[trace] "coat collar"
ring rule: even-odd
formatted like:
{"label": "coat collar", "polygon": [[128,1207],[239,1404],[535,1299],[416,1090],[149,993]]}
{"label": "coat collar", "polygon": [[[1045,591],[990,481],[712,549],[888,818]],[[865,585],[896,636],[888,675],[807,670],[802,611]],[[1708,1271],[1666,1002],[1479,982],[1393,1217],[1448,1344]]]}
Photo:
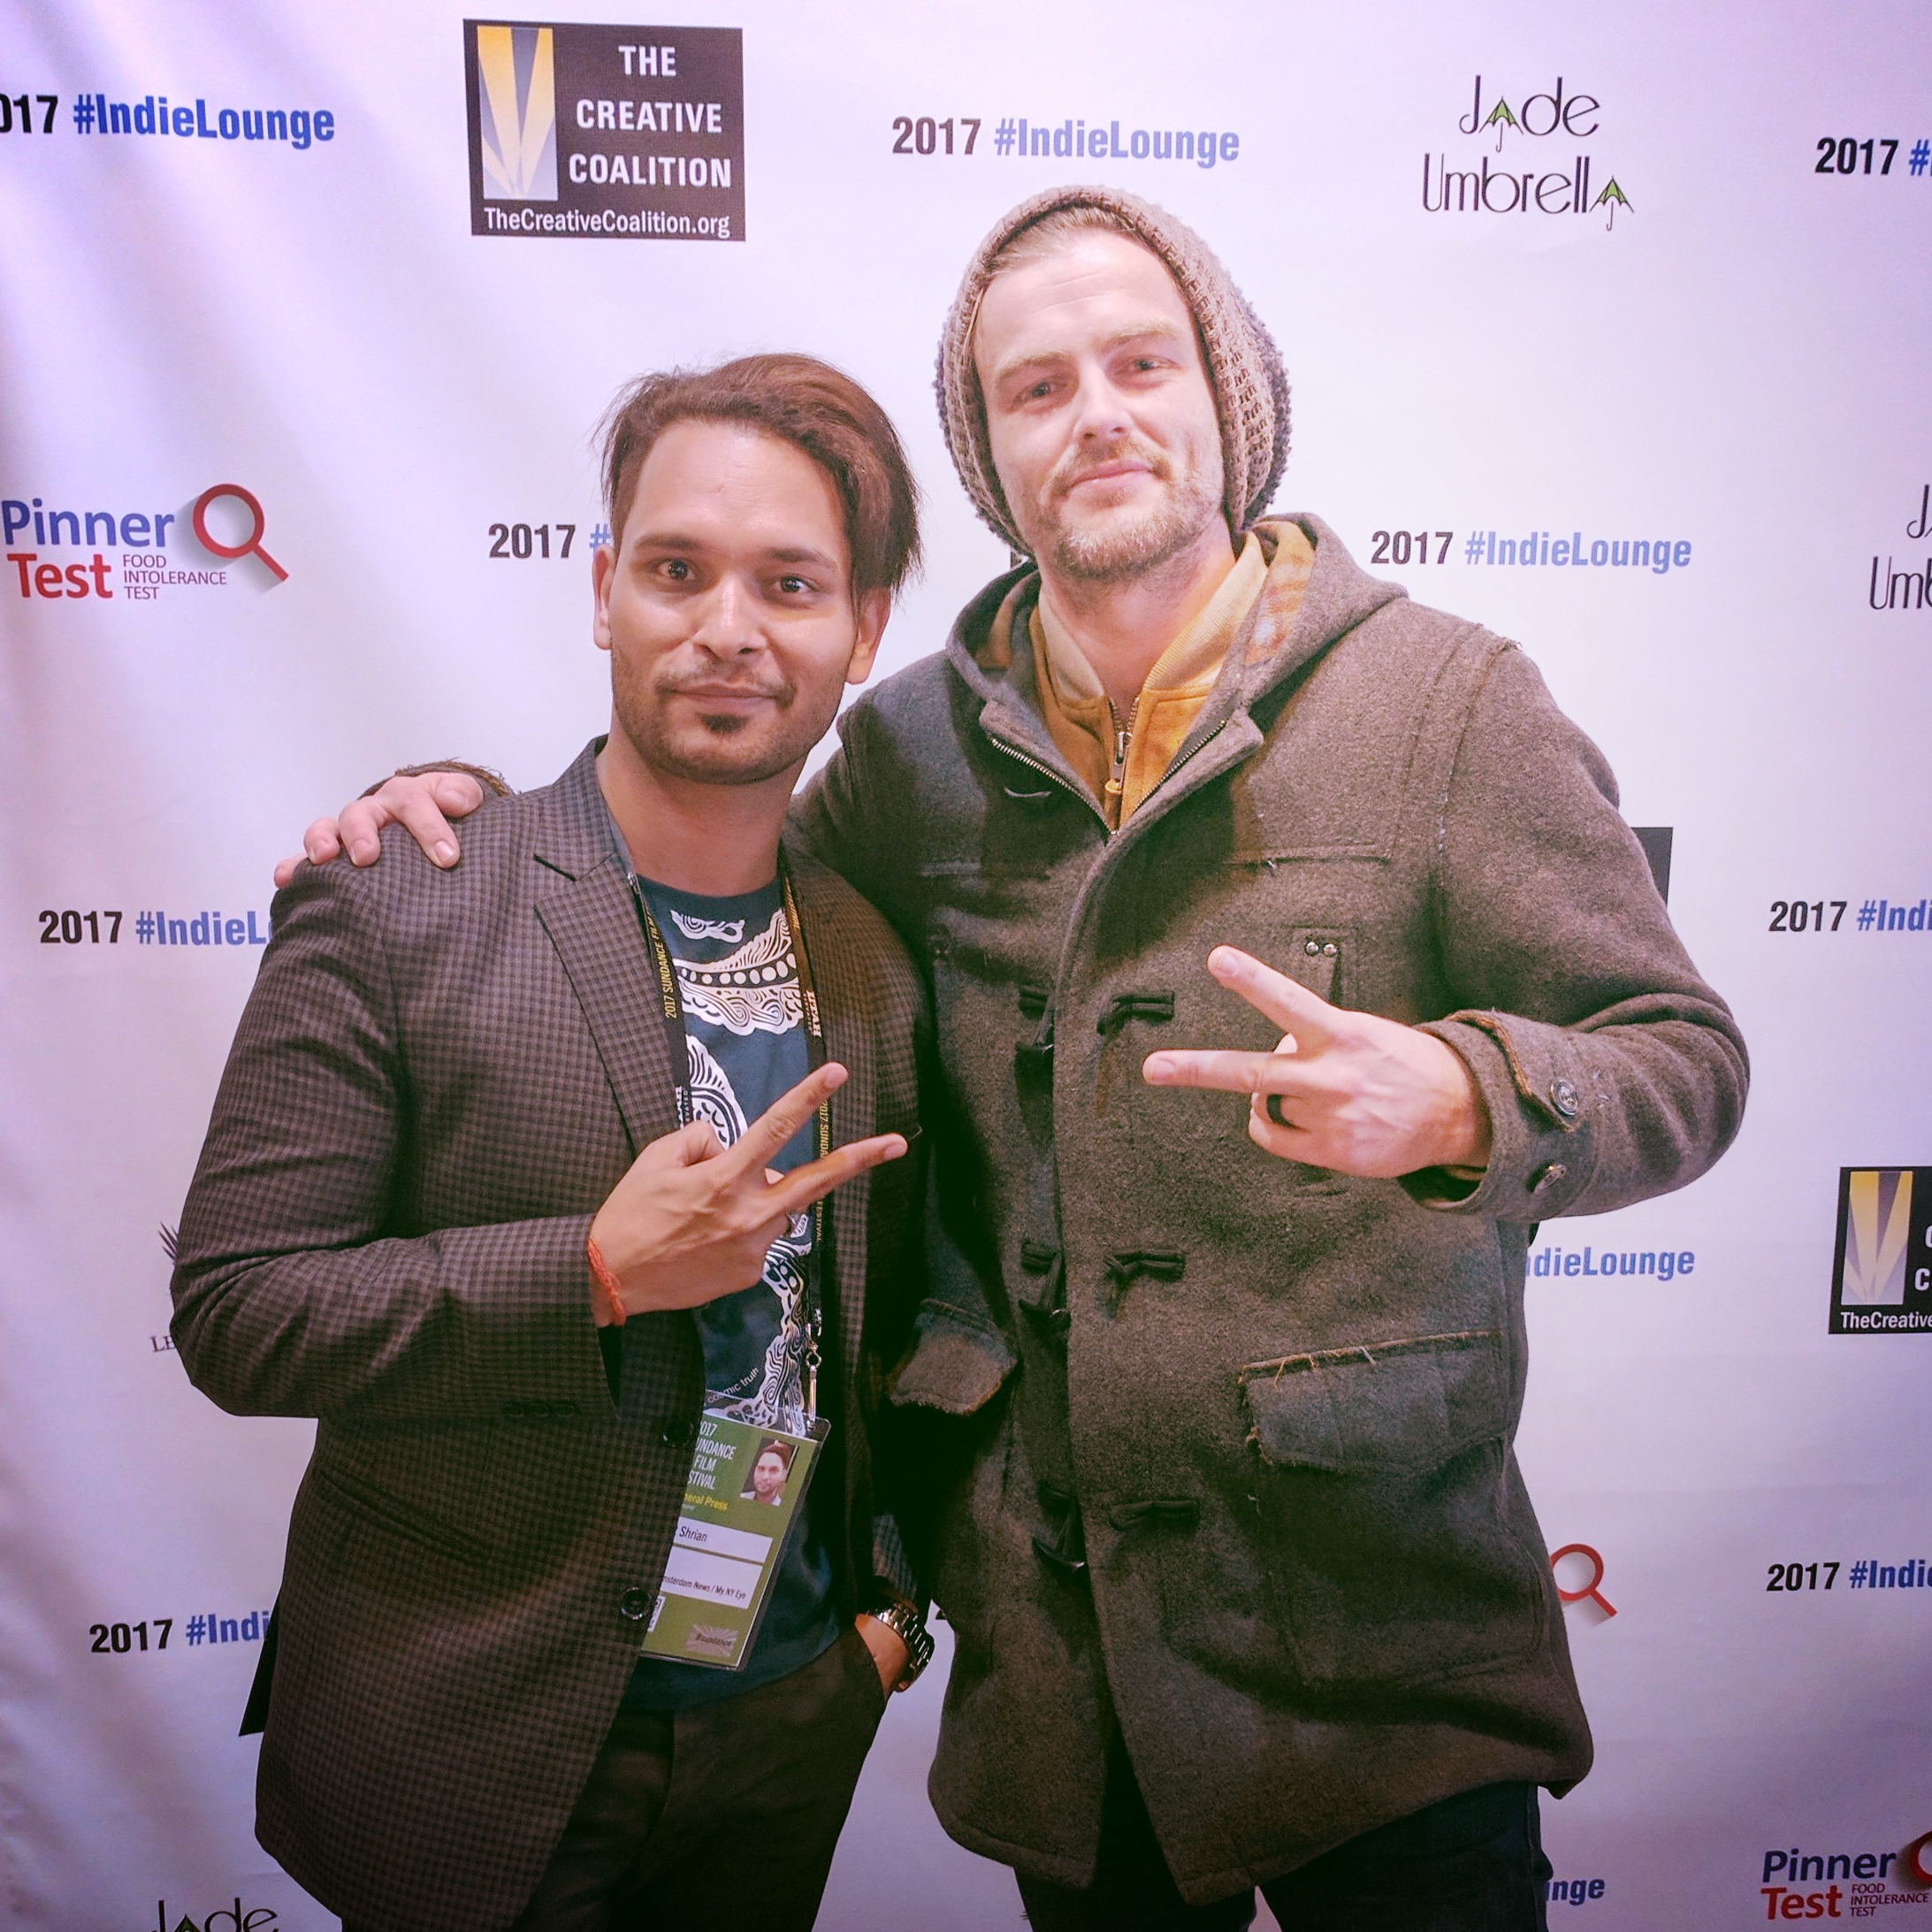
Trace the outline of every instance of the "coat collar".
{"label": "coat collar", "polygon": [[[1251,705],[1305,670],[1345,635],[1381,607],[1407,595],[1400,586],[1373,578],[1360,568],[1329,526],[1309,512],[1263,521],[1253,527],[1271,567],[1269,578],[1227,654],[1220,678],[1176,755],[1172,770],[1187,766],[1186,780],[1151,798],[1122,832],[1241,759],[1261,743],[1261,733],[1247,714]],[[1025,621],[1038,593],[1038,575],[1030,562],[992,581],[960,614],[946,643],[946,654],[955,673],[981,702],[980,722],[988,734],[1085,797],[1085,788],[1050,738],[1033,687],[1033,653],[1012,647],[1012,630]],[[1293,597],[1273,570],[1282,522],[1296,523],[1315,549],[1314,565]],[[1215,739],[1214,756],[1197,757]]]}

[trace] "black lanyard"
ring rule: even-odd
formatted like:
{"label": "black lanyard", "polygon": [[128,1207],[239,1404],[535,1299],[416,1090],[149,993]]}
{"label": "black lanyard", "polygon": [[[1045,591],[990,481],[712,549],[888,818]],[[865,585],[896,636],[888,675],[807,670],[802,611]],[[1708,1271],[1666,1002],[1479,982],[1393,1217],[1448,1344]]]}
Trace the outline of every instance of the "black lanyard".
{"label": "black lanyard", "polygon": [[[695,1114],[689,1041],[674,961],[649,905],[647,892],[633,869],[629,877],[645,928],[657,973],[665,1027],[672,1044],[676,1113],[681,1126],[691,1125]],[[801,1324],[806,1342],[804,1366],[808,1420],[817,1419],[818,1376],[822,1362],[823,1315],[821,1287],[827,1215],[825,1196],[812,1204],[813,1241],[801,1295]],[[778,863],[778,879],[790,945],[796,959],[810,1067],[815,1071],[827,1059],[823,1030],[801,921],[798,916],[789,868],[781,851]],[[821,1103],[816,1115],[816,1153],[821,1158],[832,1149],[829,1100]]]}

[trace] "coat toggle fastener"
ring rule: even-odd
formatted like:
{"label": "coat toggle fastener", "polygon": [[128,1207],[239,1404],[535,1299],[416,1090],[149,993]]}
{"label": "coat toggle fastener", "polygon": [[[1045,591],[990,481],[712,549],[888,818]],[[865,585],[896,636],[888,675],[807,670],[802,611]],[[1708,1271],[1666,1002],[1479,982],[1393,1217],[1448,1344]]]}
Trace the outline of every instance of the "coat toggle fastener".
{"label": "coat toggle fastener", "polygon": [[1050,1337],[1064,1346],[1071,1324],[1071,1311],[1065,1306],[1063,1263],[1060,1249],[1029,1238],[1022,1240],[1019,1250],[1020,1267],[1031,1277],[1044,1277],[1036,1290],[1027,1292],[1018,1298],[1021,1311]]}
{"label": "coat toggle fastener", "polygon": [[1171,992],[1124,993],[1116,997],[1096,1022],[1096,1030],[1103,1037],[1111,1037],[1130,1020],[1139,1019],[1154,1024],[1172,1021],[1174,1012],[1174,995]]}
{"label": "coat toggle fastener", "polygon": [[1139,1250],[1111,1253],[1105,1257],[1103,1268],[1106,1280],[1118,1291],[1123,1291],[1142,1275],[1169,1283],[1181,1279],[1185,1271],[1185,1255],[1180,1251]]}
{"label": "coat toggle fastener", "polygon": [[1032,1538],[1036,1554],[1054,1569],[1069,1577],[1083,1576],[1088,1568],[1082,1516],[1077,1497],[1042,1478],[1035,1486],[1042,1508],[1057,1520],[1047,1533]]}

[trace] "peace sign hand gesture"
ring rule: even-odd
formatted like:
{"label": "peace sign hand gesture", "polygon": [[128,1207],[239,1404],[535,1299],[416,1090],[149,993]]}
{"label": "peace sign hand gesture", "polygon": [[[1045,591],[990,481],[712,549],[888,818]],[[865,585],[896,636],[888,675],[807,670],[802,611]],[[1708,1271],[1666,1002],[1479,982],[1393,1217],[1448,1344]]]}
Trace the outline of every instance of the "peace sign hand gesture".
{"label": "peace sign hand gesture", "polygon": [[1273,1053],[1169,1050],[1148,1057],[1142,1076],[1149,1085],[1211,1088],[1250,1096],[1249,1134],[1263,1149],[1285,1159],[1362,1177],[1394,1178],[1425,1168],[1481,1169],[1490,1157],[1491,1131],[1485,1105],[1463,1061],[1432,1035],[1377,1016],[1338,1008],[1237,948],[1220,946],[1207,959],[1211,975],[1285,1030]]}
{"label": "peace sign hand gesture", "polygon": [[[788,1221],[859,1172],[907,1152],[905,1137],[892,1133],[850,1144],[781,1175],[768,1165],[847,1075],[836,1062],[821,1065],[774,1103],[729,1149],[722,1144],[708,1122],[695,1122],[647,1144],[596,1213],[590,1237],[621,1286],[626,1314],[695,1307],[753,1285],[760,1279],[768,1248],[785,1230]],[[614,1318],[602,1297],[592,1295],[593,1310],[599,1325]]]}

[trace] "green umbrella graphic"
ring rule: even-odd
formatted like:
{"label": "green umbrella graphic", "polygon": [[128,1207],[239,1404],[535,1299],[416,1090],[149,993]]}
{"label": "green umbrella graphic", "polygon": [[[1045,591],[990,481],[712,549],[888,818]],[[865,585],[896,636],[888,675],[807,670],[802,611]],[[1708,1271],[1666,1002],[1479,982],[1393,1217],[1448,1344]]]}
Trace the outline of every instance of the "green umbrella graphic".
{"label": "green umbrella graphic", "polygon": [[1614,228],[1615,213],[1617,204],[1627,208],[1631,205],[1615,179],[1612,177],[1606,184],[1592,203],[1592,208],[1604,205],[1607,202],[1611,204],[1606,230]]}
{"label": "green umbrella graphic", "polygon": [[1518,124],[1506,100],[1499,96],[1490,113],[1482,125],[1485,129],[1491,126],[1496,126],[1498,129],[1497,152],[1501,152],[1504,129],[1516,127]]}

